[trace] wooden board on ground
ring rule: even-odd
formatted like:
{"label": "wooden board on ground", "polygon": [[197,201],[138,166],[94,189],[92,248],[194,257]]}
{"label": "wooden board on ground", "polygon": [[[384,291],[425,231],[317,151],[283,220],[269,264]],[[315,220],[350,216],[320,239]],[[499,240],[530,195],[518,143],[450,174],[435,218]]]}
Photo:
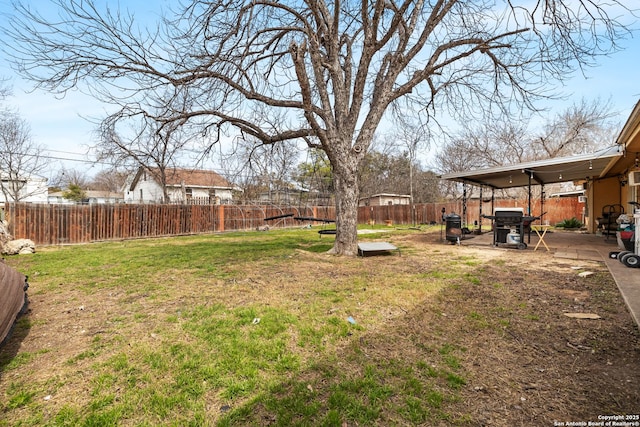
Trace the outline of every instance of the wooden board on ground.
{"label": "wooden board on ground", "polygon": [[358,243],[358,255],[361,256],[378,255],[388,253],[392,251],[397,251],[399,255],[400,253],[399,249],[395,246],[387,242],[368,242],[364,243]]}

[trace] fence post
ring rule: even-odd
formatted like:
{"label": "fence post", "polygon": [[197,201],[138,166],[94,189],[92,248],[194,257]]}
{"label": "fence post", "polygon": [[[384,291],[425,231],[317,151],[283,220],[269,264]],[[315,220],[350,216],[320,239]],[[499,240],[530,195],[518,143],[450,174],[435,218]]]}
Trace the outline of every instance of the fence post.
{"label": "fence post", "polygon": [[218,231],[222,233],[225,229],[224,221],[225,214],[224,216],[225,205],[218,205]]}

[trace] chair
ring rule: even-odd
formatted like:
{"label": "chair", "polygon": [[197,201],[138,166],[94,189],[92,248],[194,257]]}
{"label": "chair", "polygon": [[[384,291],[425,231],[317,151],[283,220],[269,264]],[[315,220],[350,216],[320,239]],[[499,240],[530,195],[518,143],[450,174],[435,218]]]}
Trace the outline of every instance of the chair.
{"label": "chair", "polygon": [[609,235],[615,235],[618,228],[617,220],[619,216],[625,213],[624,208],[621,204],[611,204],[603,206],[602,211],[602,216],[597,219],[599,228],[601,232],[605,235],[607,240],[608,240]]}

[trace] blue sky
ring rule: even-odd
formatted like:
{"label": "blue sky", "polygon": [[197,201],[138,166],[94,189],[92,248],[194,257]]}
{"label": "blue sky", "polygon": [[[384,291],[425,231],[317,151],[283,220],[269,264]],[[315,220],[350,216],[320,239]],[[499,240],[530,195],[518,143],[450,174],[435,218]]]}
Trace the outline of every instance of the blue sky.
{"label": "blue sky", "polygon": [[[5,61],[0,58],[0,77],[9,79],[9,83],[13,88],[13,96],[6,101],[7,104],[18,109],[22,117],[29,123],[33,140],[46,147],[50,156],[71,159],[88,160],[87,153],[88,148],[95,143],[94,125],[86,119],[103,117],[108,108],[89,97],[78,92],[69,92],[64,98],[58,99],[54,96],[41,91],[27,92],[32,84],[18,78]],[[598,98],[604,101],[610,100],[612,106],[618,115],[621,125],[625,122],[635,104],[640,101],[640,33],[635,38],[620,42],[624,50],[607,57],[601,57],[599,66],[585,70],[586,77],[578,73],[567,81],[561,90],[570,97],[565,101],[552,102],[548,106],[551,110],[550,114],[561,111],[574,102],[578,102],[583,98],[590,100]],[[66,161],[63,166],[93,174],[103,167],[90,161]],[[152,2],[145,0],[131,0],[126,3],[135,8],[144,7],[153,7],[156,11],[163,5],[170,4],[168,0]],[[63,163],[51,158],[51,169],[59,169]],[[0,9],[6,11],[9,6],[8,0],[0,0]],[[37,0],[30,3],[38,5],[45,3]]]}

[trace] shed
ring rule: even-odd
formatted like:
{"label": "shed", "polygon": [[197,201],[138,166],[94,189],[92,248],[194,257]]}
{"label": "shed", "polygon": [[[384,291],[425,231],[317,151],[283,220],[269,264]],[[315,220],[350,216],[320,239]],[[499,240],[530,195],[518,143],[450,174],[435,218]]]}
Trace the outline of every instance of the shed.
{"label": "shed", "polygon": [[411,196],[407,195],[388,193],[381,193],[359,199],[359,206],[376,206],[399,205],[409,205],[411,201]]}

